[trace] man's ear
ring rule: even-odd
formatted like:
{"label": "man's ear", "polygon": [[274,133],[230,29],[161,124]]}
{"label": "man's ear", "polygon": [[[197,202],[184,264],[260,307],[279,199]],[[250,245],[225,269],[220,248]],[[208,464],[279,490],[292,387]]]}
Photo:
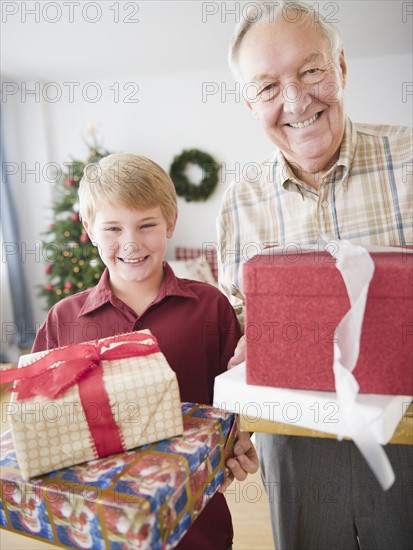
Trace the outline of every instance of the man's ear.
{"label": "man's ear", "polygon": [[168,239],[172,238],[176,226],[178,214],[176,214],[175,217],[174,221],[168,226],[166,235]]}
{"label": "man's ear", "polygon": [[342,82],[343,90],[346,86],[347,78],[347,65],[345,59],[344,50],[343,48],[340,52],[339,59],[339,63],[342,75]]}
{"label": "man's ear", "polygon": [[247,107],[253,115],[257,120],[259,119],[258,115],[255,109],[254,108],[253,104],[246,100],[244,100],[245,103]]}

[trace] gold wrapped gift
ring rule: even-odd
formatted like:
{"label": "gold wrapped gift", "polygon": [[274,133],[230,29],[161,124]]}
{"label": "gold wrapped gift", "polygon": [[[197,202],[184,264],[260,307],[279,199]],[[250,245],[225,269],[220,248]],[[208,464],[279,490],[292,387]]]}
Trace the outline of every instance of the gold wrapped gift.
{"label": "gold wrapped gift", "polygon": [[146,330],[116,336],[92,342],[88,342],[22,356],[17,370],[3,372],[2,376],[6,383],[11,376],[16,380],[14,390],[5,412],[10,424],[21,474],[24,479],[124,451],[139,446],[182,434],[183,428],[180,395],[176,375],[159,349],[156,339]]}

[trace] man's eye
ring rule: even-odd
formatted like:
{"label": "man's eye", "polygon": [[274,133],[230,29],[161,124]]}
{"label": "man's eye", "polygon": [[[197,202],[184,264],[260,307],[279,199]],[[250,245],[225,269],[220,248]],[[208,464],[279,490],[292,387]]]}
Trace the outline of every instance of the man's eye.
{"label": "man's eye", "polygon": [[312,81],[320,81],[320,79],[323,79],[326,73],[324,69],[317,67],[313,68],[312,68],[305,70],[302,74],[304,79],[308,79]]}
{"label": "man's eye", "polygon": [[265,85],[261,90],[260,93],[267,92],[274,89],[276,85],[273,83]]}
{"label": "man's eye", "polygon": [[258,93],[258,97],[259,97],[263,100],[267,100],[275,96],[277,92],[279,86],[275,83],[268,83],[262,87]]}

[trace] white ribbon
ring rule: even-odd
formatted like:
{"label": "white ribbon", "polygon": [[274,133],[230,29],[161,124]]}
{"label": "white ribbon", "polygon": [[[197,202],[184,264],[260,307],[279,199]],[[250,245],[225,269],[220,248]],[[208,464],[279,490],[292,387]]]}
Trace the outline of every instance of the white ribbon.
{"label": "white ribbon", "polygon": [[[322,235],[323,243],[299,247],[301,252],[307,252],[319,250],[320,244],[324,244],[323,249],[337,259],[335,266],[342,275],[349,297],[351,306],[338,325],[337,330],[339,336],[334,343],[334,357],[333,368],[335,379],[335,385],[339,406],[346,425],[341,427],[341,433],[338,437],[342,440],[344,433],[351,437],[370,467],[384,490],[389,489],[395,481],[395,475],[387,455],[365,421],[358,407],[357,400],[359,386],[352,372],[356,365],[359,354],[363,320],[369,285],[374,273],[374,264],[368,251],[377,252],[401,252],[401,248],[382,246],[362,246],[356,245],[346,240],[338,240],[328,235]],[[263,254],[285,254],[284,248],[263,250]],[[403,249],[404,252],[412,253],[412,250]]]}
{"label": "white ribbon", "polygon": [[[367,462],[384,490],[389,489],[394,482],[395,476],[389,460],[384,450],[374,437],[358,408],[356,401],[359,390],[359,386],[352,372],[356,365],[359,354],[363,320],[369,285],[374,273],[374,264],[369,253],[365,248],[353,244],[348,241],[329,239],[328,244],[333,243],[334,247],[326,246],[327,250],[337,259],[336,266],[343,278],[349,297],[351,306],[338,325],[338,337],[334,344],[334,359],[333,368],[335,379],[335,387],[339,404],[347,427],[346,431],[351,437]],[[340,440],[345,433],[343,429]],[[323,237],[327,241],[328,237]]]}

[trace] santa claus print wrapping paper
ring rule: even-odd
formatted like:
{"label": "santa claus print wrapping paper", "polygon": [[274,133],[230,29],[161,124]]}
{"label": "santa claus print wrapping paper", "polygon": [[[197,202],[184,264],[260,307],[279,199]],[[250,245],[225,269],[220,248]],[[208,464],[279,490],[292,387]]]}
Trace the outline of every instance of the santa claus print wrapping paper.
{"label": "santa claus print wrapping paper", "polygon": [[30,481],[24,481],[21,477],[10,432],[1,437],[1,494],[0,527],[63,547],[84,549],[147,548],[153,550],[173,549],[225,479],[225,462],[231,453],[236,434],[235,416],[208,406],[183,403],[182,408],[184,423],[184,435],[148,445],[129,451],[51,473]]}

